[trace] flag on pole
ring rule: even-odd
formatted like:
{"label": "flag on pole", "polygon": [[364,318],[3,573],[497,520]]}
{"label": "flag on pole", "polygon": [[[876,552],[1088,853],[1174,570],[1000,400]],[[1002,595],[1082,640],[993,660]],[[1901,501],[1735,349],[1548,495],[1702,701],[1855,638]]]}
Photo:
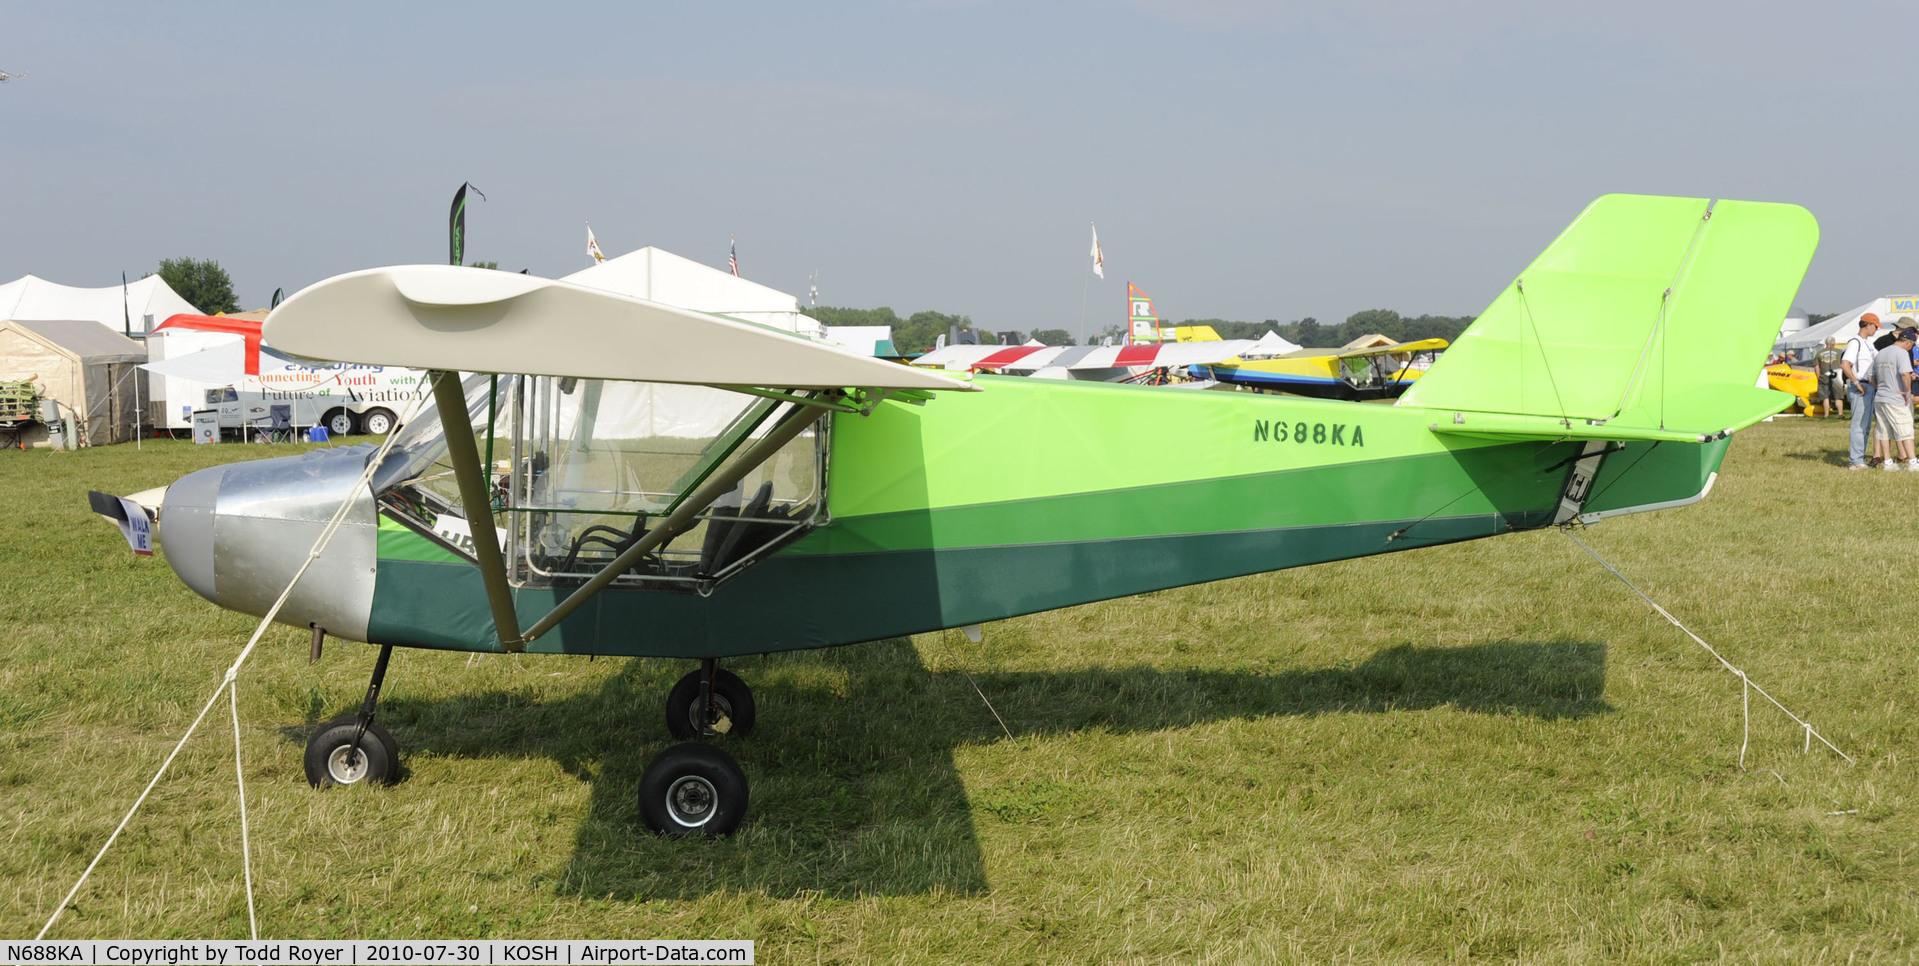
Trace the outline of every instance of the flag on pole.
{"label": "flag on pole", "polygon": [[739,272],[737,258],[737,246],[733,236],[729,234],[729,267],[731,272],[735,277],[739,277]]}
{"label": "flag on pole", "polygon": [[[470,184],[463,182],[454,197],[450,212],[449,231],[449,248],[450,264],[457,266],[463,265],[465,232],[465,200]],[[477,188],[473,188],[474,193],[484,199],[484,195]]]}
{"label": "flag on pole", "polygon": [[1103,257],[1097,237],[1096,224],[1092,229],[1092,243],[1091,247],[1092,269],[1095,275],[1103,279]]}
{"label": "flag on pole", "polygon": [[818,304],[817,270],[812,273],[809,282],[809,298],[810,304],[813,308],[817,308]]}
{"label": "flag on pole", "polygon": [[605,258],[600,248],[589,223],[586,228],[587,234],[587,253],[594,259],[596,264],[603,262]]}

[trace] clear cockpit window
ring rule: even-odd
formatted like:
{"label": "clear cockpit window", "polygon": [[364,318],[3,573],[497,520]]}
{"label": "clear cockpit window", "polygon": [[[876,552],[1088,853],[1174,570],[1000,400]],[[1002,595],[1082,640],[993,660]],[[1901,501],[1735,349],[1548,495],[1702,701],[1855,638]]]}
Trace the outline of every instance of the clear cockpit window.
{"label": "clear cockpit window", "polygon": [[[741,456],[794,409],[792,402],[706,387],[520,376],[481,376],[464,380],[470,427],[488,474],[491,512],[512,582],[525,586],[562,585],[589,580],[647,535],[690,494],[717,475],[736,469]],[[823,420],[750,468],[732,489],[675,532],[655,535],[656,545],[623,570],[618,583],[705,590],[823,520],[826,439]],[[404,427],[374,486],[390,515],[470,555],[472,528],[447,456],[445,431],[431,408]]]}

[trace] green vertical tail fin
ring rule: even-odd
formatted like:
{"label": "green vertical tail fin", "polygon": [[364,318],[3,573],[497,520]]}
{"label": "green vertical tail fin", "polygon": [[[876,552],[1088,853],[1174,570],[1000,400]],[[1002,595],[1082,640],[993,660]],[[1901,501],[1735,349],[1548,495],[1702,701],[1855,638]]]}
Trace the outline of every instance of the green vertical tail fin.
{"label": "green vertical tail fin", "polygon": [[1399,405],[1447,411],[1434,430],[1478,435],[1693,440],[1724,435],[1781,410],[1790,396],[1754,384],[1817,246],[1818,230],[1812,215],[1799,205],[1609,194],[1592,203],[1483,313],[1404,396]]}

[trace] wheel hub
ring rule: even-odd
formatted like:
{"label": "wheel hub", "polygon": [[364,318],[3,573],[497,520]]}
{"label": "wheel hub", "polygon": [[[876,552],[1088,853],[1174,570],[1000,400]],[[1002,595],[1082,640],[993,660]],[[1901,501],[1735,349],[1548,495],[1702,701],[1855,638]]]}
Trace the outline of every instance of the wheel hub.
{"label": "wheel hub", "polygon": [[352,744],[346,744],[335,749],[328,755],[327,764],[329,776],[335,783],[344,785],[356,783],[365,778],[368,770],[367,756]]}
{"label": "wheel hub", "polygon": [[674,781],[665,795],[668,814],[678,824],[687,828],[697,828],[711,819],[717,804],[718,795],[714,785],[703,777],[687,776]]}

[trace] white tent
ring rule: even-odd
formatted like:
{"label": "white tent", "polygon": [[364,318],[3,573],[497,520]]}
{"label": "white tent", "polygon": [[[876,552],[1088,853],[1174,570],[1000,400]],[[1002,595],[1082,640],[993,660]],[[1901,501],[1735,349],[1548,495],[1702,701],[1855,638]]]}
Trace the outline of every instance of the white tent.
{"label": "white tent", "polygon": [[563,277],[565,281],[674,306],[732,317],[818,338],[824,335],[820,323],[803,314],[796,297],[655,247],[645,247]]}
{"label": "white tent", "polygon": [[[655,247],[647,247],[610,259],[564,277],[564,281],[674,306],[727,316],[816,338],[825,338],[825,329],[818,321],[803,314],[797,297]],[[710,438],[719,433],[740,409],[742,395],[705,386],[607,382],[590,394],[593,417],[604,424],[629,426],[642,436]],[[580,407],[590,401],[584,395],[564,399],[558,412],[558,433],[571,435]],[[873,350],[847,346],[849,353],[871,355]]]}
{"label": "white tent", "polygon": [[[137,436],[141,395],[145,387],[136,367],[147,360],[142,346],[86,320],[0,320],[0,381],[33,380],[42,399],[58,402],[63,416],[71,412],[84,439],[92,446],[130,441]],[[36,427],[28,443],[45,438],[45,427]]]}
{"label": "white tent", "polygon": [[1857,331],[1858,319],[1867,312],[1875,312],[1883,325],[1889,328],[1895,326],[1900,318],[1909,316],[1919,320],[1919,297],[1906,294],[1880,297],[1819,323],[1782,337],[1775,348],[1794,351],[1821,346],[1829,336],[1841,344]]}
{"label": "white tent", "polygon": [[892,356],[896,354],[891,340],[892,334],[891,326],[827,326],[823,337],[857,354],[877,356]]}
{"label": "white tent", "polygon": [[57,284],[30,274],[0,285],[0,319],[29,320],[90,320],[102,324],[118,335],[129,326],[134,333],[143,333],[176,313],[200,314],[200,310],[189,303],[156,275],[129,282],[125,287],[114,285],[98,288],[82,288]]}
{"label": "white tent", "polygon": [[1276,330],[1269,329],[1243,354],[1247,358],[1270,358],[1298,351],[1303,347],[1279,336]]}

